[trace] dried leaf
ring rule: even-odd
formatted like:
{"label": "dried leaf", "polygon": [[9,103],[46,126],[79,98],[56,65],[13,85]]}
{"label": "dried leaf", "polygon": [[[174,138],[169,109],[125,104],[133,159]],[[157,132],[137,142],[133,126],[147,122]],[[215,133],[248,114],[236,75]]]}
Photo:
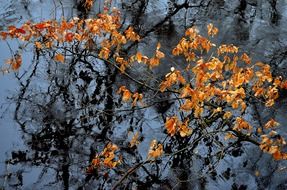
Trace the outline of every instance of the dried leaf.
{"label": "dried leaf", "polygon": [[54,60],[58,62],[64,63],[65,58],[61,53],[60,55],[59,53],[55,55]]}

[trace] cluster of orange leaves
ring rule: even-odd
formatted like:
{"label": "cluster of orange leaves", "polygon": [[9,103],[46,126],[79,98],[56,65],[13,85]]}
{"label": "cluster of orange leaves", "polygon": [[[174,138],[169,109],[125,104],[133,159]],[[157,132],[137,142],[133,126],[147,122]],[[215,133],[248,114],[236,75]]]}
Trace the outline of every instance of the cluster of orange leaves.
{"label": "cluster of orange leaves", "polygon": [[[122,45],[126,44],[130,41],[135,41],[140,39],[138,35],[134,32],[132,26],[122,33],[119,30],[121,26],[120,19],[120,14],[118,10],[114,9],[112,14],[102,13],[104,14],[98,14],[96,18],[82,19],[75,17],[68,21],[64,17],[61,21],[49,20],[37,23],[32,23],[29,21],[19,27],[11,26],[7,27],[7,31],[0,31],[0,37],[4,40],[16,38],[29,43],[33,42],[36,49],[41,50],[56,48],[57,51],[60,51],[61,45],[79,43],[89,50],[94,50],[100,58],[108,59],[111,54],[112,50],[119,52]],[[55,61],[61,62],[65,62],[65,57],[62,52],[59,52],[54,57]],[[17,70],[21,64],[13,64],[12,69]],[[16,63],[13,58],[6,62],[12,63]],[[113,53],[114,59],[118,59],[117,53]],[[86,0],[86,4],[91,4],[93,1]]]}
{"label": "cluster of orange leaves", "polygon": [[191,130],[193,129],[188,127],[189,123],[189,121],[188,119],[183,122],[183,123],[179,120],[177,116],[172,116],[174,117],[168,117],[166,118],[165,127],[167,131],[167,132],[170,136],[174,136],[177,132],[179,133],[181,137],[185,137],[191,135],[193,130]]}
{"label": "cluster of orange leaves", "polygon": [[[16,38],[29,43],[33,42],[36,49],[39,50],[44,50],[56,48],[58,52],[54,57],[55,61],[63,63],[65,62],[65,56],[59,47],[70,44],[80,43],[85,48],[94,52],[100,58],[106,60],[113,58],[120,68],[121,72],[124,72],[126,68],[132,63],[136,61],[140,63],[145,63],[151,68],[152,68],[158,65],[161,59],[165,57],[164,53],[160,51],[160,44],[157,45],[155,55],[150,58],[143,55],[139,52],[127,58],[120,56],[120,49],[126,44],[130,42],[139,41],[140,37],[131,26],[121,33],[120,31],[121,26],[119,10],[113,9],[111,14],[106,13],[98,14],[96,18],[82,19],[75,17],[67,21],[64,17],[61,21],[49,20],[37,23],[32,23],[29,21],[19,27],[9,26],[7,31],[0,31],[0,37],[4,40],[11,38]],[[94,1],[86,0],[84,4],[90,5]],[[21,64],[12,67],[13,70],[17,70]]]}
{"label": "cluster of orange leaves", "polygon": [[[182,38],[177,46],[172,50],[174,56],[183,55],[187,62],[186,71],[191,71],[193,79],[187,82],[178,70],[172,68],[172,72],[168,73],[160,85],[160,89],[162,92],[166,90],[179,91],[180,97],[185,99],[183,105],[179,108],[185,112],[193,111],[195,118],[200,118],[206,107],[210,109],[205,103],[211,100],[218,103],[225,103],[235,110],[240,108],[242,114],[247,108],[245,100],[246,96],[251,96],[262,99],[267,107],[273,106],[276,100],[279,96],[279,89],[287,89],[287,81],[283,81],[281,76],[273,78],[269,65],[258,62],[252,65],[252,59],[245,53],[239,53],[239,48],[231,44],[225,44],[221,45],[217,48],[209,39],[198,34],[198,30],[194,27],[187,29],[184,39]],[[286,144],[283,138],[281,137],[275,141],[272,140],[265,135],[262,135],[262,140],[259,147],[264,151],[273,155],[275,159],[287,159],[287,154],[281,152],[281,146]],[[165,126],[169,135],[172,136],[178,132],[183,137],[190,133],[188,128],[181,124],[177,116],[166,118]],[[253,133],[253,127],[241,117],[239,116],[235,118],[233,130],[243,133],[249,136]],[[234,115],[227,106],[224,110],[220,107],[213,110],[213,114],[223,112],[223,119],[227,120]],[[210,23],[207,27],[209,37],[213,37],[218,33],[218,29]],[[235,134],[227,132],[225,139],[236,138]],[[271,119],[272,123],[268,122],[265,126],[267,129],[275,125],[275,121]],[[196,56],[203,53],[208,54],[212,56],[206,60],[201,56]],[[216,48],[217,55],[215,58],[210,51],[212,48]],[[185,85],[180,88],[173,88],[173,86],[178,84]],[[276,134],[273,130],[270,134]],[[246,90],[251,88],[251,92]],[[184,132],[186,130],[189,132]]]}
{"label": "cluster of orange leaves", "polygon": [[[273,130],[276,127],[280,124],[273,119],[270,119],[264,126],[264,128],[270,131],[268,134],[265,134],[261,135],[261,137],[260,148],[265,152],[272,154],[273,158],[277,160],[286,159],[287,159],[287,153],[283,153],[282,150],[283,146],[287,145],[286,144],[286,140],[285,142],[284,138],[277,134],[277,132]],[[260,131],[259,129],[259,133],[262,133],[261,129]]]}
{"label": "cluster of orange leaves", "polygon": [[[251,58],[244,52],[240,57],[238,53],[239,48],[233,45],[222,45],[217,48],[218,57],[211,57],[205,60],[200,56],[195,56],[200,52],[208,53],[212,47],[217,47],[208,39],[198,34],[198,30],[194,27],[186,30],[186,36],[180,40],[179,44],[173,49],[173,55],[183,55],[188,63],[186,69],[189,73],[190,70],[195,80],[188,82],[181,75],[180,71],[176,70],[168,74],[165,79],[160,85],[160,90],[164,91],[176,84],[180,83],[185,86],[178,91],[181,93],[181,98],[186,98],[185,102],[182,106],[181,109],[185,111],[189,111],[193,110],[195,117],[200,117],[204,110],[203,108],[204,102],[213,99],[219,102],[227,102],[234,109],[241,108],[242,113],[246,108],[246,104],[244,100],[246,97],[246,91],[244,87],[252,84],[252,89],[255,97],[259,98],[260,97],[266,100],[266,106],[272,106],[278,97],[278,89],[286,87],[287,81],[282,81],[281,77],[273,78],[270,70],[270,66],[259,62],[254,65],[250,66],[251,62]],[[218,31],[213,25],[209,24],[208,27],[208,34],[212,36],[216,35]]]}
{"label": "cluster of orange leaves", "polygon": [[[240,109],[241,113],[244,113],[247,107],[245,100],[248,95],[264,101],[267,107],[274,105],[275,101],[279,96],[279,89],[283,88],[287,89],[287,81],[283,81],[281,77],[273,77],[269,65],[259,62],[252,64],[251,58],[245,53],[240,53],[239,48],[231,44],[223,44],[218,47],[209,39],[217,35],[218,29],[210,23],[207,27],[208,38],[200,35],[198,29],[194,27],[187,29],[184,36],[172,51],[173,56],[182,55],[187,62],[185,70],[188,75],[194,77],[188,82],[182,72],[172,67],[170,72],[169,72],[159,86],[161,92],[172,90],[180,94],[180,98],[184,100],[180,108],[185,113],[193,112],[195,118],[200,118],[207,108],[206,103],[212,101],[223,104],[226,104],[225,108],[214,108],[213,113],[223,113],[223,119],[230,119],[233,115],[228,106],[235,110]],[[80,43],[82,46],[96,54],[98,58],[105,60],[114,60],[123,73],[131,63],[136,61],[145,64],[150,68],[152,68],[159,65],[161,59],[165,57],[164,53],[160,50],[161,46],[158,42],[154,55],[150,58],[138,52],[134,55],[121,57],[121,48],[128,43],[140,40],[140,36],[136,33],[132,27],[128,27],[125,31],[120,32],[121,24],[119,11],[114,9],[112,14],[103,13],[99,14],[97,18],[84,19],[74,18],[68,21],[64,19],[60,21],[50,20],[34,24],[29,21],[19,27],[9,26],[7,31],[0,32],[0,36],[4,41],[8,38],[17,38],[26,42],[34,42],[35,49],[42,50],[55,48],[60,51],[59,46],[74,43]],[[189,119],[182,122],[175,115],[166,119],[165,126],[169,135],[173,136],[179,133],[180,136],[184,137],[192,134],[192,129],[188,127]],[[285,154],[280,152],[280,146],[276,144],[279,141],[274,141],[267,136],[262,135],[261,149],[272,154],[276,158],[280,157],[286,158]],[[133,107],[143,98],[142,94],[137,93],[132,93],[123,85],[117,92],[122,95],[122,100],[126,102],[132,100]],[[236,117],[233,129],[239,132],[247,132],[248,136],[252,131],[252,127],[241,117]],[[158,158],[163,152],[163,146],[154,141],[150,145],[149,157]],[[22,59],[19,53],[7,61],[13,70],[17,70],[22,65]],[[108,145],[103,154],[95,159],[94,164],[96,166],[102,155],[113,155],[111,149],[114,145]],[[57,52],[54,57],[55,61],[64,63],[66,61],[64,54]],[[113,156],[103,157],[107,160],[113,160]],[[103,162],[107,165],[114,166],[113,162]],[[88,6],[94,1],[86,0]],[[235,135],[231,134],[227,137],[232,137]],[[279,142],[284,144],[284,139]]]}
{"label": "cluster of orange leaves", "polygon": [[118,149],[118,148],[115,144],[109,143],[108,143],[102,152],[96,155],[93,159],[90,166],[87,169],[87,173],[92,173],[95,169],[99,169],[101,167],[110,168],[114,168],[120,164],[121,162],[121,158],[119,155],[117,158],[115,151],[119,150]]}
{"label": "cluster of orange leaves", "polygon": [[124,102],[128,102],[128,101],[132,100],[132,106],[136,106],[136,105],[138,101],[142,104],[144,103],[142,103],[143,95],[141,93],[135,92],[136,93],[129,92],[131,91],[127,89],[126,86],[121,86],[117,92],[118,94],[122,94],[122,99]]}

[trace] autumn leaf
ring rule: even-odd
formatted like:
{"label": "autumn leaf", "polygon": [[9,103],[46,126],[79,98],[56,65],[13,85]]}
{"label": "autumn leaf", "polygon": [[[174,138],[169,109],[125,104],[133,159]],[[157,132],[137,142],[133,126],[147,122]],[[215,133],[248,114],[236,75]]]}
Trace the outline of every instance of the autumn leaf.
{"label": "autumn leaf", "polygon": [[125,32],[126,38],[132,41],[139,41],[140,40],[140,36],[134,32],[134,31],[133,27],[130,26]]}
{"label": "autumn leaf", "polygon": [[184,104],[181,105],[180,109],[184,111],[188,111],[192,110],[195,104],[194,102],[188,99],[186,100],[185,100]]}
{"label": "autumn leaf", "polygon": [[60,55],[59,53],[55,55],[54,60],[58,62],[64,63],[65,58],[61,53]]}
{"label": "autumn leaf", "polygon": [[152,158],[156,159],[162,155],[163,153],[163,145],[158,143],[157,142],[156,140],[152,140],[150,146],[148,153],[148,159]]}
{"label": "autumn leaf", "polygon": [[276,150],[272,155],[275,160],[279,160],[283,159],[283,157],[282,153],[278,150]]}
{"label": "autumn leaf", "polygon": [[142,103],[143,95],[137,92],[135,93],[134,93],[132,97],[133,97],[133,101],[132,106],[136,106],[136,104],[139,100],[140,102],[140,103],[144,104]]}
{"label": "autumn leaf", "polygon": [[274,105],[275,103],[274,99],[270,99],[266,101],[265,105],[266,107],[270,107]]}
{"label": "autumn leaf", "polygon": [[242,118],[241,117],[237,117],[236,119],[235,126],[232,128],[237,131],[245,130],[250,131],[252,130],[252,126]]}
{"label": "autumn leaf", "polygon": [[130,100],[132,95],[130,91],[129,90],[125,90],[123,93],[122,100],[126,102]]}
{"label": "autumn leaf", "polygon": [[104,47],[100,50],[99,57],[104,59],[108,59],[108,58],[110,54],[110,50],[106,47]]}
{"label": "autumn leaf", "polygon": [[143,57],[141,53],[139,52],[137,52],[136,55],[136,59],[140,64],[142,61],[142,57]]}
{"label": "autumn leaf", "polygon": [[156,50],[156,58],[161,59],[165,57],[165,54],[162,52],[158,50]]}
{"label": "autumn leaf", "polygon": [[160,59],[156,57],[154,57],[150,59],[148,65],[149,63],[149,67],[152,68],[158,66],[160,62]]}
{"label": "autumn leaf", "polygon": [[70,32],[66,34],[65,37],[65,41],[70,42],[72,42],[74,37],[74,34]]}
{"label": "autumn leaf", "polygon": [[267,129],[273,128],[278,126],[280,126],[278,125],[280,124],[273,119],[270,120],[263,126]]}
{"label": "autumn leaf", "polygon": [[126,102],[130,100],[132,98],[132,94],[125,86],[121,86],[117,92],[119,94],[123,93],[122,94],[122,100]]}
{"label": "autumn leaf", "polygon": [[97,157],[93,159],[91,163],[93,166],[94,167],[99,167],[101,162],[99,158]]}
{"label": "autumn leaf", "polygon": [[189,85],[185,86],[184,88],[182,88],[180,97],[182,98],[189,97],[193,95],[194,91],[190,86],[191,85]]}
{"label": "autumn leaf", "polygon": [[167,129],[167,133],[171,136],[174,136],[175,135],[177,131],[178,119],[176,116],[174,116],[170,118],[168,117],[166,118],[165,127]]}
{"label": "autumn leaf", "polygon": [[177,46],[172,50],[172,54],[175,56],[177,56],[181,54],[182,52],[183,54],[183,50],[179,45]]}
{"label": "autumn leaf", "polygon": [[157,50],[159,50],[161,48],[161,44],[159,43],[158,42],[156,49]]}
{"label": "autumn leaf", "polygon": [[233,139],[237,137],[235,136],[230,132],[226,133],[226,134],[224,138],[226,140]]}
{"label": "autumn leaf", "polygon": [[129,145],[131,148],[138,145],[140,143],[139,140],[139,132],[137,131],[133,136],[130,142],[129,141]]}
{"label": "autumn leaf", "polygon": [[251,60],[249,56],[245,53],[243,53],[241,57],[241,60],[245,62],[247,64],[251,64]]}
{"label": "autumn leaf", "polygon": [[186,119],[181,125],[180,123],[179,129],[179,133],[181,137],[191,136],[190,135],[192,134],[193,130],[193,129],[188,127],[189,121],[189,119]]}
{"label": "autumn leaf", "polygon": [[40,42],[35,42],[35,47],[38,49],[42,49],[43,46],[42,45]]}
{"label": "autumn leaf", "polygon": [[195,118],[199,118],[203,112],[204,111],[203,107],[199,106],[195,106],[194,111],[194,116]]}
{"label": "autumn leaf", "polygon": [[11,66],[12,70],[13,70],[15,71],[19,69],[22,64],[22,56],[20,54],[16,54],[13,58],[6,60],[6,64],[12,65]]}
{"label": "autumn leaf", "polygon": [[208,35],[213,37],[213,36],[217,35],[218,31],[218,28],[214,27],[215,26],[211,23],[207,25],[208,33]]}
{"label": "autumn leaf", "polygon": [[224,113],[223,118],[224,119],[229,119],[232,115],[233,114],[229,111],[228,111]]}

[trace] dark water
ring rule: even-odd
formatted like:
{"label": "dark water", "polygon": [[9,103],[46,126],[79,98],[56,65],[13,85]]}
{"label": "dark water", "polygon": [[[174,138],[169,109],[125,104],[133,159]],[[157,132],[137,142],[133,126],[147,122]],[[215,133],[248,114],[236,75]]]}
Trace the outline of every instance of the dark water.
{"label": "dark water", "polygon": [[[0,148],[0,188],[11,189],[110,189],[123,173],[140,161],[146,158],[151,139],[163,140],[165,136],[163,132],[163,117],[170,116],[177,106],[171,102],[162,100],[173,98],[168,94],[156,96],[120,75],[112,68],[101,62],[91,59],[86,62],[78,62],[71,59],[71,63],[63,65],[51,63],[48,55],[36,60],[32,49],[27,49],[23,58],[24,65],[19,72],[1,75],[0,82],[1,117],[0,124],[1,129]],[[216,43],[232,43],[249,53],[254,60],[259,60],[271,64],[274,75],[282,75],[287,77],[287,51],[287,2],[283,0],[238,0],[227,1],[217,0],[187,1],[189,8],[177,8],[173,3],[181,4],[186,1],[145,0],[141,1],[113,1],[113,6],[120,8],[126,25],[133,24],[143,39],[140,44],[131,47],[130,51],[140,50],[145,54],[151,54],[158,41],[162,44],[162,48],[167,56],[159,67],[150,72],[140,65],[128,71],[137,80],[145,79],[148,83],[156,85],[158,80],[173,66],[179,69],[184,67],[180,59],[173,59],[170,52],[182,35],[186,28],[195,25],[201,30],[208,23],[213,22],[221,31]],[[206,169],[206,160],[193,156],[188,164],[162,168],[159,180],[150,179],[144,169],[139,170],[125,182],[127,189],[263,189],[287,189],[287,168],[286,161],[274,161],[271,156],[261,152],[259,148],[247,143],[233,151],[216,165],[216,169],[210,172]],[[0,28],[10,25],[19,25],[27,20],[31,20],[35,22],[53,18],[80,16],[84,13],[79,8],[77,1],[67,1],[15,0],[1,1],[0,13],[1,17]],[[111,171],[105,183],[99,175],[90,176],[84,171],[94,155],[101,150],[109,140],[118,145],[121,149],[126,162],[116,171]],[[272,110],[263,108],[260,104],[250,105],[248,120],[255,125],[266,122],[268,117],[274,117],[281,125],[279,132],[286,137],[286,99],[283,95]],[[119,96],[115,93],[120,85],[125,85],[134,91],[143,91],[151,103],[158,101],[162,102],[144,110],[130,110],[130,105],[122,104]],[[127,148],[131,136],[128,131],[141,131],[141,140],[136,153]],[[2,61],[10,57],[11,53],[6,43],[1,41],[0,46],[1,52],[0,57]],[[87,15],[91,16],[97,14],[102,8],[104,2],[96,1],[93,8]],[[156,174],[158,163],[147,165],[146,170]],[[16,41],[8,41],[12,49],[17,49],[20,44]],[[203,147],[199,147],[189,154],[205,151]]]}

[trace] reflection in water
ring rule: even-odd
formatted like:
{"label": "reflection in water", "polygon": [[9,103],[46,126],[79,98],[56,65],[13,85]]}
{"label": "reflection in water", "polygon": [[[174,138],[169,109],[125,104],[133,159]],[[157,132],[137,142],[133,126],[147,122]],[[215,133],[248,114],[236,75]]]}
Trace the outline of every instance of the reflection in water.
{"label": "reflection in water", "polygon": [[[93,59],[84,59],[75,55],[69,58],[69,63],[64,65],[51,63],[52,54],[35,52],[29,71],[23,75],[15,74],[20,86],[19,95],[13,99],[16,105],[14,117],[20,128],[25,148],[13,150],[7,160],[7,173],[2,175],[4,187],[11,188],[21,187],[79,189],[89,188],[108,189],[128,170],[145,159],[148,144],[152,138],[162,139],[160,133],[163,120],[177,105],[170,101],[172,97],[168,94],[154,96],[142,87],[132,83],[122,76],[113,68],[100,61]],[[234,144],[235,148],[219,163],[213,164],[217,159],[210,154],[215,151],[211,147],[217,137],[212,138],[204,138],[189,149],[179,154],[171,160],[164,160],[167,164],[162,167],[157,162],[142,166],[139,170],[135,172],[123,183],[127,189],[137,188],[144,189],[159,187],[159,189],[189,189],[193,187],[197,189],[213,189],[217,187],[229,189],[241,189],[286,188],[284,180],[286,176],[286,163],[274,161],[250,145],[245,146],[241,143]],[[206,0],[196,1],[186,1],[182,5],[173,0],[155,2],[147,0],[144,1],[127,1],[122,4],[124,8],[123,15],[127,24],[131,23],[143,38],[141,44],[132,44],[127,48],[133,52],[136,48],[141,48],[149,54],[151,43],[155,44],[158,38],[163,46],[171,47],[177,40],[173,42],[169,38],[177,38],[184,28],[195,24],[200,26],[211,20],[220,24],[227,37],[222,36],[222,41],[242,44],[247,46],[255,40],[265,40],[265,44],[271,43],[267,40],[277,35],[270,26],[268,30],[273,34],[268,38],[249,35],[251,30],[262,19],[272,26],[280,27],[280,14],[277,1],[256,2],[243,0],[238,2],[210,1]],[[117,170],[109,170],[105,176],[97,171],[91,174],[86,174],[86,168],[97,153],[110,141],[119,145],[124,158],[123,163]],[[122,83],[131,88],[144,93],[153,98],[150,103],[156,105],[146,110],[138,110],[127,108],[122,103],[119,96],[115,92]],[[143,134],[140,138],[141,144],[138,151],[128,147],[129,131],[134,132],[139,131]],[[189,139],[173,139],[165,144],[167,153],[182,149]],[[77,4],[73,5],[69,1],[69,7],[77,7],[78,15],[85,17],[98,11],[102,4],[95,3],[94,9],[89,12]],[[283,67],[285,52],[277,51],[271,55],[272,64]],[[170,69],[164,65],[155,70],[159,75],[163,75]],[[24,5],[25,15],[31,16],[28,0]],[[5,26],[14,19],[3,15],[5,19],[1,25]],[[160,11],[158,5],[164,5],[168,12]],[[264,118],[264,113],[257,113],[257,119]],[[174,142],[180,143],[176,150],[172,149]],[[201,153],[206,156],[194,156],[194,152]],[[266,6],[270,8],[270,12],[263,13]],[[166,63],[180,67],[180,63],[171,63]],[[160,12],[157,18],[153,17],[156,11]],[[149,78],[152,73],[142,72]],[[3,14],[16,14],[10,10]],[[233,30],[224,30],[225,25]],[[285,2],[280,2],[282,6],[287,6]],[[286,34],[282,41],[286,44]],[[149,83],[156,83],[155,78]],[[146,18],[154,18],[148,22]],[[121,3],[113,1],[115,5]],[[58,2],[59,7],[64,5]]]}

